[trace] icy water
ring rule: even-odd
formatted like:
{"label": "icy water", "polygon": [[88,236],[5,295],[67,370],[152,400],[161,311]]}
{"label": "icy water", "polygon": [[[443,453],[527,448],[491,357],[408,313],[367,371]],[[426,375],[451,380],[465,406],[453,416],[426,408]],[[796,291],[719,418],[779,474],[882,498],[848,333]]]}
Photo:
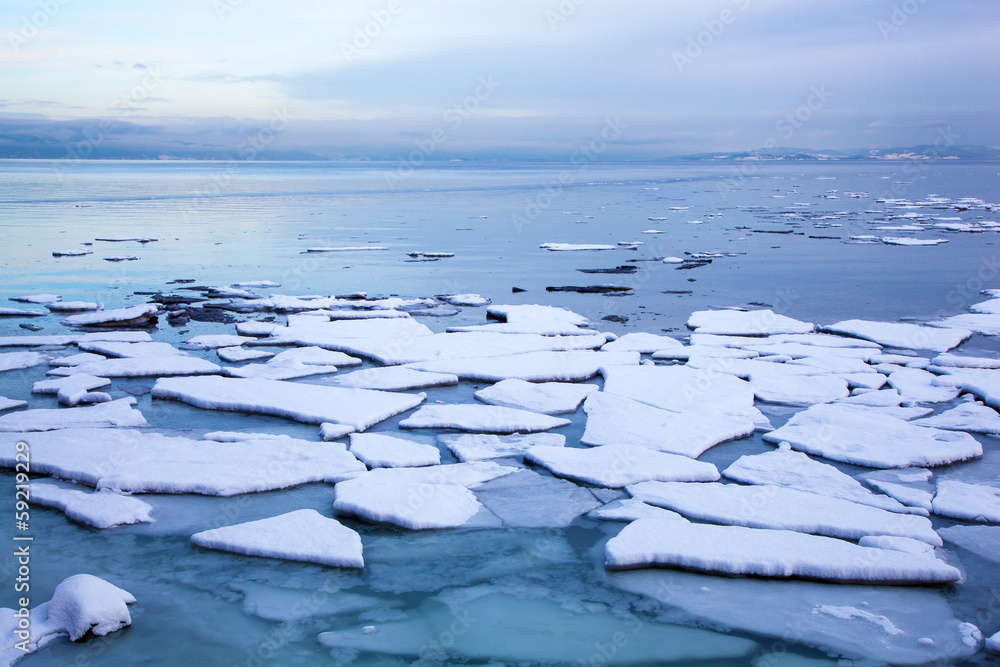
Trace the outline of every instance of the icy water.
{"label": "icy water", "polygon": [[[425,296],[477,292],[497,302],[560,305],[587,316],[598,331],[685,334],[690,312],[714,306],[769,305],[782,314],[822,325],[849,318],[925,320],[964,312],[984,288],[1000,288],[996,232],[955,233],[933,224],[964,222],[982,229],[998,216],[982,204],[1000,200],[1000,163],[798,163],[751,166],[616,164],[454,164],[401,173],[396,164],[95,163],[0,162],[0,302],[21,294],[48,292],[116,307],[146,302],[137,292],[167,291],[178,278],[209,286],[268,279],[283,284],[275,293]],[[200,550],[189,544],[192,533],[308,507],[332,515],[333,485],[315,484],[284,491],[233,497],[148,496],[156,523],[97,531],[69,521],[57,511],[34,509],[33,594],[41,602],[64,577],[88,571],[136,595],[131,629],[76,645],[60,641],[27,658],[23,665],[201,665],[604,664],[819,665],[876,654],[882,631],[861,621],[824,626],[811,610],[820,605],[863,608],[906,624],[906,632],[929,637],[945,617],[974,622],[991,635],[999,629],[1000,581],[995,562],[947,544],[941,555],[966,575],[960,584],[938,588],[867,587],[733,579],[669,571],[605,573],[603,546],[624,524],[579,518],[568,527],[411,532],[343,519],[362,535],[366,569],[356,572]],[[143,394],[151,379],[114,382],[111,396],[138,394],[138,408],[154,428],[196,436],[211,430],[269,431],[316,441],[316,427],[282,419],[202,410]],[[30,396],[30,383],[45,378],[44,366],[0,373],[0,395],[30,400],[30,407],[56,407],[55,398]],[[1000,476],[1000,451],[994,438],[978,437],[986,453],[981,461],[948,467],[945,478],[988,480]],[[234,333],[232,324],[193,322],[173,328],[162,319],[152,338],[176,344],[201,333]],[[712,448],[702,458],[722,468],[742,455],[772,450],[758,435]],[[908,210],[879,200],[925,201],[934,196],[971,203],[965,209],[922,207],[923,230],[879,230],[909,225]],[[930,248],[847,242],[868,235],[948,240]],[[428,402],[469,402],[481,383],[427,390]],[[0,606],[13,606],[13,559],[6,548],[0,564]],[[630,287],[625,297],[546,291],[548,287],[597,285]],[[466,308],[452,318],[421,318],[431,329],[486,320],[482,309]],[[551,252],[538,247],[551,242],[615,245],[607,251]],[[13,475],[3,470],[0,510],[9,517],[13,507]],[[962,351],[997,356],[996,340],[976,335]],[[659,258],[719,252],[709,263],[664,264]],[[560,431],[572,445],[584,431],[581,411]],[[65,333],[57,315],[31,320],[44,334]],[[388,249],[306,254],[308,248],[368,245]],[[0,318],[0,335],[27,334],[18,318]],[[760,406],[778,427],[793,409]],[[452,252],[455,257],[415,262],[411,252]],[[100,242],[98,237],[156,237],[156,242]],[[94,251],[83,257],[54,258],[51,253],[76,249]],[[373,427],[372,431],[396,431],[400,416]],[[107,262],[111,256],[137,256],[135,261]],[[586,273],[620,267],[629,273]],[[968,663],[997,662],[980,654]],[[936,529],[956,523],[934,518]],[[831,656],[814,646],[837,647]],[[616,244],[640,241],[636,250]]]}

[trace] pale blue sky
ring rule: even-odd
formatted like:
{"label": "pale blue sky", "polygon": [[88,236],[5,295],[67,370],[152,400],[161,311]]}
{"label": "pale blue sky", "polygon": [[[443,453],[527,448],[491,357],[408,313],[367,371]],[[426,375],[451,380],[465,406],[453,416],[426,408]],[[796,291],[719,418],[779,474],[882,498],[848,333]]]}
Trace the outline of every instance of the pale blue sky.
{"label": "pale blue sky", "polygon": [[[291,118],[282,141],[354,152],[396,150],[441,128],[452,151],[510,152],[561,149],[599,134],[606,119],[618,117],[627,127],[615,144],[620,151],[642,157],[690,152],[750,149],[771,143],[814,148],[878,147],[933,143],[939,128],[950,126],[962,144],[1000,145],[998,74],[1000,60],[1000,3],[981,0],[832,0],[821,2],[774,0],[653,1],[649,0],[381,0],[368,1],[178,0],[166,3],[113,0],[5,0],[0,11],[0,119],[35,113],[52,119],[111,118],[150,125],[197,142],[199,130],[210,133],[228,118],[266,120],[277,114]],[[367,26],[374,35],[368,44],[354,37]],[[798,110],[799,120],[782,124],[782,117]],[[372,23],[379,13],[385,26]]]}

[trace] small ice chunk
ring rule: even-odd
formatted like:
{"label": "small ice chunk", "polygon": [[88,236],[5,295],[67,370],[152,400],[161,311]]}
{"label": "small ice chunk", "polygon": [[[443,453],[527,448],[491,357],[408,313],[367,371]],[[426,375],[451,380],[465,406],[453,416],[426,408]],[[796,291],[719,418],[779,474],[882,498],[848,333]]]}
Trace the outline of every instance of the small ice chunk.
{"label": "small ice chunk", "polygon": [[904,401],[911,403],[936,403],[949,401],[958,397],[959,391],[956,387],[942,386],[934,383],[936,376],[924,370],[913,368],[902,368],[891,373],[888,378],[888,384],[897,390]]}
{"label": "small ice chunk", "polygon": [[755,429],[754,423],[747,419],[715,413],[697,412],[672,412],[640,403],[629,398],[601,391],[590,393],[584,404],[584,410],[587,414],[587,423],[581,442],[592,446],[626,444],[697,458],[708,449],[720,443],[752,435]]}
{"label": "small ice chunk", "polygon": [[888,415],[841,403],[816,405],[796,414],[783,426],[763,436],[764,440],[776,444],[786,441],[795,449],[833,460],[869,467],[882,468],[917,466],[939,466],[982,456],[982,445],[968,434],[916,426]]}
{"label": "small ice chunk", "polygon": [[200,547],[253,556],[315,563],[334,567],[353,568],[363,568],[362,542],[358,533],[332,518],[325,517],[312,509],[301,509],[273,517],[219,528],[196,533],[191,538],[192,543]]}
{"label": "small ice chunk", "polygon": [[77,344],[81,350],[99,354],[105,357],[124,358],[139,358],[173,356],[188,356],[186,352],[179,350],[168,343],[158,342],[130,342],[96,341],[85,342],[81,341]]}
{"label": "small ice chunk", "polygon": [[998,632],[985,640],[985,650],[993,654],[1000,655],[1000,632]]}
{"label": "small ice chunk", "polygon": [[720,310],[698,311],[692,314],[687,322],[687,326],[701,334],[764,336],[774,334],[802,334],[814,331],[814,324],[798,321],[766,309],[749,311],[735,310]]}
{"label": "small ice chunk", "polygon": [[274,353],[262,350],[250,350],[240,346],[234,346],[230,347],[223,347],[216,350],[217,355],[224,361],[232,363],[237,363],[256,360],[267,359],[273,357]]}
{"label": "small ice chunk", "polygon": [[474,307],[489,305],[492,301],[477,294],[456,294],[454,295],[446,295],[438,297],[442,300],[452,305]]}
{"label": "small ice chunk", "polygon": [[155,320],[159,307],[155,304],[143,304],[125,308],[98,311],[69,316],[61,321],[64,326],[100,326],[141,324]]}
{"label": "small ice chunk", "polygon": [[448,428],[477,433],[493,433],[502,434],[520,432],[536,432],[569,425],[571,420],[505,407],[458,404],[447,404],[443,405],[426,405],[399,423],[399,427],[407,429],[436,428]]}
{"label": "small ice chunk", "polygon": [[[431,361],[410,364],[408,368],[425,371],[454,374],[465,380],[491,382],[497,382],[507,379],[518,379],[530,382],[575,382],[591,379],[607,366],[638,365],[641,357],[635,352],[600,352],[589,350],[573,350],[569,351],[542,351],[494,357],[481,357]],[[604,336],[598,336],[603,343]]]}
{"label": "small ice chunk", "polygon": [[49,361],[50,366],[58,367],[73,366],[77,366],[87,362],[100,361],[106,359],[102,355],[85,352],[61,357],[54,358]]}
{"label": "small ice chunk", "polygon": [[531,383],[516,379],[507,379],[476,392],[475,397],[483,402],[500,406],[523,409],[548,415],[576,412],[586,397],[593,391],[599,390],[596,385],[552,382],[548,383]]}
{"label": "small ice chunk", "polygon": [[909,349],[927,349],[939,352],[944,352],[958,346],[971,336],[971,331],[959,329],[944,329],[909,323],[890,323],[855,319],[843,321],[820,328],[826,332],[840,334],[868,340],[890,347]]}
{"label": "small ice chunk", "polygon": [[153,397],[179,400],[201,408],[273,415],[307,423],[319,424],[327,422],[351,425],[359,431],[419,405],[426,398],[424,394],[398,394],[360,389],[321,386],[254,378],[227,378],[215,376],[168,378],[157,380],[152,391]]}
{"label": "small ice chunk", "polygon": [[136,402],[134,398],[129,397],[88,407],[22,410],[0,416],[0,432],[23,432],[46,431],[73,428],[113,428],[145,426],[146,421],[140,412],[132,407]]}
{"label": "small ice chunk", "polygon": [[278,354],[267,363],[276,364],[292,360],[308,365],[327,366],[351,366],[363,364],[362,360],[337,351],[328,350],[314,346],[308,346],[284,351]]}
{"label": "small ice chunk", "polygon": [[106,378],[93,376],[85,373],[77,374],[50,380],[36,381],[32,386],[32,393],[41,394],[59,394],[65,390],[79,390],[88,391],[111,385],[111,380]]}
{"label": "small ice chunk", "polygon": [[564,447],[567,438],[561,434],[543,433],[530,434],[499,435],[487,434],[438,435],[438,441],[443,444],[462,462],[512,457],[520,457],[529,449],[535,446]]}
{"label": "small ice chunk", "polygon": [[183,345],[184,349],[201,350],[215,349],[217,348],[239,346],[245,343],[258,340],[254,337],[226,334],[210,334],[196,336],[186,341]]}
{"label": "small ice chunk", "polygon": [[1000,359],[994,358],[972,357],[953,355],[955,354],[945,353],[934,357],[931,361],[932,365],[939,366],[961,368],[1000,369]]}
{"label": "small ice chunk", "polygon": [[68,518],[101,529],[143,522],[151,522],[150,512],[154,509],[147,503],[137,498],[108,491],[100,491],[89,493],[37,481],[30,484],[30,502],[35,505],[55,508],[65,513]]}
{"label": "small ice chunk", "polygon": [[38,294],[11,297],[10,300],[16,302],[36,304],[48,304],[61,301],[63,297],[53,294],[44,293]]}
{"label": "small ice chunk", "polygon": [[50,357],[36,352],[11,352],[7,353],[0,353],[0,372],[30,368],[39,365],[48,361]]}
{"label": "small ice chunk", "polygon": [[68,301],[66,302],[59,302],[46,304],[46,307],[53,312],[67,312],[94,311],[100,309],[100,304],[95,302],[77,301]]}
{"label": "small ice chunk", "polygon": [[888,245],[909,246],[933,246],[947,243],[948,239],[919,239],[911,237],[882,237],[881,242]]}
{"label": "small ice chunk", "polygon": [[654,506],[632,498],[613,501],[588,513],[588,517],[593,519],[611,521],[621,521],[629,523],[642,519],[654,519],[664,521],[674,521],[688,523],[687,519],[675,512]]}
{"label": "small ice chunk", "polygon": [[801,578],[845,582],[861,582],[874,584],[921,583],[942,583],[956,581],[962,576],[957,569],[935,558],[860,546],[841,540],[789,531],[686,523],[653,519],[641,519],[628,525],[606,544],[606,566],[612,570],[654,566],[668,566],[722,574],[776,578]]}
{"label": "small ice chunk", "polygon": [[223,369],[223,373],[228,377],[243,378],[257,378],[271,380],[288,380],[319,375],[331,374],[337,372],[337,367],[328,365],[308,365],[290,357],[280,361],[273,359],[266,363],[247,364],[239,367],[228,367]]}
{"label": "small ice chunk", "polygon": [[671,481],[710,482],[719,480],[719,473],[715,466],[709,463],[697,461],[685,456],[657,451],[644,447],[624,444],[583,449],[577,448],[537,446],[528,450],[524,455],[525,461],[541,466],[558,476],[601,487],[618,488],[644,481]]}
{"label": "small ice chunk", "polygon": [[338,424],[326,422],[320,426],[320,436],[325,441],[330,441],[338,439],[352,433],[356,432],[355,426],[350,425]]}
{"label": "small ice chunk", "polygon": [[402,438],[375,433],[353,433],[350,438],[350,452],[370,468],[386,468],[428,466],[440,464],[440,452],[435,446],[423,444]]}
{"label": "small ice chunk", "polygon": [[583,244],[561,243],[543,243],[538,247],[551,251],[588,251],[611,250],[615,249],[615,246],[603,244]]}
{"label": "small ice chunk", "polygon": [[761,377],[755,377],[751,382],[756,398],[765,402],[796,406],[806,406],[835,401],[849,396],[848,382],[842,378],[834,376],[788,376],[772,375]]}
{"label": "small ice chunk", "polygon": [[334,509],[339,513],[357,516],[374,522],[387,523],[414,530],[458,527],[466,523],[483,508],[472,492],[461,484],[445,482],[435,483],[425,478],[397,474],[413,469],[389,469],[381,468],[339,483],[335,487]]}
{"label": "small ice chunk", "polygon": [[0,307],[0,317],[40,317],[48,314],[46,311],[42,311],[18,308]]}
{"label": "small ice chunk", "polygon": [[364,369],[345,374],[333,379],[330,384],[334,386],[393,391],[398,391],[439,386],[456,385],[459,380],[458,376],[453,374],[428,372],[397,366]]}
{"label": "small ice chunk", "polygon": [[895,513],[841,499],[774,485],[745,486],[732,484],[672,482],[644,482],[626,487],[631,496],[645,502],[676,511],[691,519],[757,528],[781,529],[855,540],[865,535],[890,535],[915,538],[940,547],[941,540],[926,517]]}
{"label": "small ice chunk", "polygon": [[948,479],[939,479],[937,483],[937,492],[932,504],[934,514],[951,518],[986,523],[1000,523],[1000,488]]}

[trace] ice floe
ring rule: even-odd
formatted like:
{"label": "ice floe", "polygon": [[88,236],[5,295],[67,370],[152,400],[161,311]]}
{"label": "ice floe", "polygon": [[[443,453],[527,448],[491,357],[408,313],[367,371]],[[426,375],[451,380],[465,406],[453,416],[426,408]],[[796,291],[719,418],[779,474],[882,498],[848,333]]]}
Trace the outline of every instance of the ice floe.
{"label": "ice floe", "polygon": [[1000,415],[995,410],[977,403],[968,402],[933,416],[915,420],[910,423],[917,425],[949,430],[953,430],[983,433],[1000,436]]}
{"label": "ice floe", "polygon": [[599,244],[585,244],[557,243],[553,242],[551,243],[543,243],[538,247],[551,251],[588,251],[611,250],[615,249],[615,245]]}
{"label": "ice floe", "polygon": [[0,317],[39,317],[49,314],[45,311],[41,311],[28,309],[18,308],[0,307]]}
{"label": "ice floe", "polygon": [[319,253],[342,252],[369,251],[384,251],[390,249],[385,246],[369,245],[367,246],[354,246],[332,247],[311,247],[306,249],[305,253]]}
{"label": "ice floe", "polygon": [[98,311],[69,316],[61,321],[64,326],[107,326],[140,324],[155,320],[158,310],[158,306],[154,304],[143,304],[125,308]]}
{"label": "ice floe", "polygon": [[794,449],[833,460],[875,468],[885,468],[919,466],[941,466],[982,456],[982,445],[968,434],[917,426],[891,416],[840,403],[816,405],[796,414],[783,426],[763,436],[765,441],[777,444],[787,440]]}
{"label": "ice floe", "polygon": [[719,473],[714,465],[694,460],[686,456],[657,451],[644,447],[626,444],[579,448],[536,446],[524,453],[524,460],[545,468],[557,476],[602,487],[619,488],[645,481],[670,481],[711,482],[719,479]]}
{"label": "ice floe", "polygon": [[589,518],[608,521],[620,521],[629,523],[642,519],[653,519],[665,521],[689,522],[683,516],[675,512],[654,506],[632,498],[613,501],[588,513]]}
{"label": "ice floe", "polygon": [[853,478],[834,467],[814,460],[805,454],[794,451],[785,445],[774,451],[756,455],[744,455],[723,471],[725,477],[746,484],[781,486],[842,499],[898,513],[911,513],[909,507],[890,497],[873,493]]}
{"label": "ice floe", "polygon": [[246,378],[256,378],[272,380],[288,380],[319,375],[337,373],[337,366],[327,365],[306,364],[294,359],[288,358],[277,361],[273,358],[266,363],[248,364],[243,366],[224,368],[223,372],[227,377]]}
{"label": "ice floe", "polygon": [[475,307],[489,305],[491,300],[478,294],[455,294],[451,295],[446,295],[438,297],[443,301],[452,305],[458,306]]}
{"label": "ice floe", "polygon": [[571,350],[567,351],[543,351],[501,356],[479,357],[422,362],[410,364],[406,367],[417,370],[458,375],[460,379],[488,382],[498,382],[508,379],[517,379],[529,382],[574,382],[586,380],[596,376],[601,369],[612,366],[628,365],[637,366],[641,356],[635,352],[601,352],[590,350]]}
{"label": "ice floe", "polygon": [[161,355],[163,356],[106,359],[101,361],[87,362],[77,366],[56,368],[48,372],[49,375],[60,376],[67,376],[80,373],[102,377],[154,377],[204,375],[217,373],[223,370],[218,365],[197,357],[180,355]]}
{"label": "ice floe", "polygon": [[980,525],[974,526],[956,525],[939,529],[939,533],[947,543],[954,544],[979,556],[993,563],[1000,564],[1000,526],[984,526]]}
{"label": "ice floe", "polygon": [[934,357],[931,361],[932,365],[945,367],[964,368],[1000,369],[1000,359],[996,358],[990,358],[963,356],[946,353]]}
{"label": "ice floe", "polygon": [[754,423],[748,419],[716,413],[692,412],[670,412],[604,391],[590,393],[584,404],[587,420],[585,432],[581,437],[581,443],[595,446],[606,445],[634,445],[665,452],[696,458],[709,448],[721,443],[751,435],[755,429]]}
{"label": "ice floe", "polygon": [[814,325],[777,314],[769,309],[748,311],[736,310],[720,310],[698,311],[692,314],[686,325],[701,334],[763,336],[777,334],[802,334],[814,331]]}
{"label": "ice floe", "polygon": [[948,239],[920,239],[909,237],[881,237],[882,244],[904,246],[933,246],[947,243]]}
{"label": "ice floe", "polygon": [[775,376],[754,377],[751,383],[756,398],[765,402],[796,406],[806,406],[822,403],[827,403],[849,396],[848,382],[841,377],[831,376]]}
{"label": "ice floe", "polygon": [[[225,496],[287,488],[312,482],[338,481],[365,472],[365,466],[346,450],[344,444],[309,442],[284,436],[255,437],[237,442],[219,442],[168,436],[129,429],[68,429],[31,434],[31,471],[80,482],[99,489],[130,493],[188,493]],[[15,442],[24,438],[24,434],[0,434],[0,466],[15,467]]]}
{"label": "ice floe", "polygon": [[957,569],[935,558],[882,549],[859,546],[842,540],[790,531],[685,523],[655,519],[642,519],[628,525],[606,544],[606,564],[611,570],[655,566],[668,566],[721,574],[778,578],[801,578],[842,582],[861,582],[873,584],[942,583],[957,581],[961,575]]}
{"label": "ice floe", "polygon": [[0,412],[16,408],[27,406],[28,402],[23,400],[11,399],[6,397],[0,396]]}
{"label": "ice floe", "polygon": [[345,526],[335,519],[326,517],[311,509],[301,509],[273,517],[209,530],[194,534],[191,538],[192,543],[200,547],[252,556],[307,562],[335,567],[352,568],[363,568],[362,542],[357,532]]}
{"label": "ice floe", "polygon": [[100,309],[101,305],[95,302],[75,301],[69,301],[67,302],[58,302],[46,304],[46,307],[53,312],[68,312],[91,311]]}
{"label": "ice floe", "polygon": [[393,391],[452,385],[457,384],[459,380],[458,376],[453,374],[428,372],[397,366],[364,369],[348,373],[333,379],[330,384],[334,386]]}
{"label": "ice floe", "polygon": [[40,294],[26,295],[10,297],[11,302],[12,301],[23,303],[40,304],[44,305],[61,301],[63,299],[60,295],[45,293]]}
{"label": "ice floe", "polygon": [[158,342],[126,342],[104,341],[82,341],[77,344],[79,349],[106,357],[121,358],[136,358],[172,356],[189,356],[186,352],[179,350],[168,343]]}
{"label": "ice floe", "polygon": [[462,404],[439,404],[437,405],[426,405],[399,423],[400,428],[411,429],[440,428],[461,430],[476,433],[485,433],[506,434],[520,432],[537,432],[568,425],[570,420],[506,407]]}
{"label": "ice floe", "polygon": [[357,458],[370,468],[386,468],[427,466],[440,464],[440,452],[436,447],[406,439],[377,433],[351,433],[349,451]]}
{"label": "ice floe", "polygon": [[947,479],[939,479],[937,483],[937,492],[932,503],[934,514],[951,518],[986,523],[1000,523],[1000,488],[983,484],[977,484]]}
{"label": "ice floe", "polygon": [[956,328],[946,329],[915,324],[882,322],[853,319],[822,327],[822,331],[850,336],[868,340],[890,347],[912,349],[926,349],[942,352],[955,348],[970,337],[973,332]]}
{"label": "ice floe", "polygon": [[150,514],[153,508],[147,503],[137,498],[108,491],[87,492],[62,487],[49,483],[34,481],[30,487],[30,502],[34,505],[54,508],[60,510],[70,519],[101,529],[105,529],[116,526],[152,521]]}
{"label": "ice floe", "polygon": [[147,425],[142,413],[132,407],[136,402],[134,398],[128,397],[87,407],[47,409],[34,409],[18,411],[0,416],[0,432],[23,432],[46,431],[74,428],[106,428],[135,427]]}
{"label": "ice floe", "polygon": [[928,519],[922,516],[896,513],[842,499],[775,485],[744,486],[735,484],[672,482],[643,482],[626,487],[631,496],[645,502],[675,511],[695,520],[756,528],[780,529],[855,540],[865,535],[888,535],[914,538],[939,547],[942,543]]}
{"label": "ice floe", "polygon": [[902,368],[891,373],[888,377],[888,384],[898,391],[904,401],[911,403],[936,403],[949,401],[958,397],[959,391],[956,387],[945,386],[935,383],[936,376],[924,370],[913,368]]}
{"label": "ice floe", "polygon": [[10,352],[6,353],[0,353],[0,372],[30,368],[44,363],[48,361],[51,357],[35,352]]}
{"label": "ice floe", "polygon": [[325,441],[330,441],[338,439],[357,431],[354,426],[341,424],[337,424],[329,422],[325,422],[320,425],[320,437]]}
{"label": "ice floe", "polygon": [[131,625],[132,620],[127,607],[137,600],[129,593],[97,577],[87,574],[78,574],[65,579],[56,587],[50,600],[31,609],[26,631],[12,609],[0,608],[0,663],[11,665],[29,653],[33,653],[63,635],[75,642],[89,635],[104,636]]}
{"label": "ice floe", "polygon": [[514,457],[521,457],[529,449],[536,446],[563,447],[567,439],[563,434],[544,433],[505,435],[483,434],[438,435],[438,441],[443,444],[462,462]]}
{"label": "ice floe", "polygon": [[307,423],[329,422],[350,425],[360,431],[388,418],[417,406],[424,400],[425,394],[399,394],[363,389],[321,386],[255,378],[226,378],[218,376],[158,379],[152,390],[153,397],[179,400],[201,408],[255,413],[283,417]]}
{"label": "ice floe", "polygon": [[962,314],[939,320],[928,323],[932,326],[962,331],[967,330],[985,335],[992,336],[1000,335],[1000,315],[992,314]]}
{"label": "ice floe", "polygon": [[989,369],[930,367],[936,372],[940,372],[945,374],[934,379],[934,383],[942,386],[955,387],[975,395],[987,405],[1000,410],[1000,371]]}
{"label": "ice floe", "polygon": [[240,346],[226,347],[218,348],[216,352],[220,359],[227,362],[234,363],[266,359],[273,357],[274,353],[262,350],[249,350]]}
{"label": "ice floe", "polygon": [[205,335],[199,335],[187,340],[183,345],[184,349],[200,350],[204,350],[243,345],[248,342],[255,341],[254,337],[225,334],[209,334]]}
{"label": "ice floe", "polygon": [[682,343],[676,339],[667,336],[642,332],[630,332],[603,346],[601,351],[616,352],[629,352],[650,353],[678,349],[684,347]]}
{"label": "ice floe", "polygon": [[881,470],[862,474],[858,478],[866,485],[928,516],[932,509],[932,502],[935,492],[934,486],[931,482],[933,475],[929,470],[918,468],[902,468],[891,470]]}
{"label": "ice floe", "polygon": [[552,382],[546,383],[531,383],[516,379],[509,379],[475,392],[475,397],[483,402],[500,406],[523,409],[544,414],[558,414],[576,412],[589,393],[598,390],[597,385]]}

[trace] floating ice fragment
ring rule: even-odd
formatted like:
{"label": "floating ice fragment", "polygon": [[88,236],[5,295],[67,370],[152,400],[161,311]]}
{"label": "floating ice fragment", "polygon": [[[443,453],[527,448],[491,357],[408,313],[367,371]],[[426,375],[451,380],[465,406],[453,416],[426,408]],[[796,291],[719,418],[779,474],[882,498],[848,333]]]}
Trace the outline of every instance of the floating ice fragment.
{"label": "floating ice fragment", "polygon": [[803,334],[813,331],[814,325],[777,314],[768,309],[748,311],[734,310],[720,310],[698,311],[692,314],[686,325],[701,334],[762,336],[776,334]]}
{"label": "floating ice fragment", "polygon": [[938,479],[937,491],[932,504],[934,514],[951,518],[986,523],[1000,523],[1000,488],[981,484],[968,483],[956,480]]}
{"label": "floating ice fragment", "polygon": [[399,423],[400,428],[410,429],[433,428],[448,428],[477,433],[488,433],[505,434],[519,432],[537,432],[568,425],[570,420],[506,407],[459,404],[427,405]]}
{"label": "floating ice fragment", "polygon": [[601,446],[589,449],[539,446],[530,448],[524,455],[525,461],[541,466],[558,476],[601,487],[618,488],[644,481],[670,481],[711,482],[719,479],[719,472],[713,464],[693,460],[688,457],[654,450],[639,446],[623,444]]}
{"label": "floating ice fragment", "polygon": [[370,468],[386,468],[427,466],[440,464],[440,451],[432,445],[423,444],[402,438],[376,433],[352,433],[349,451]]}
{"label": "floating ice fragment", "polygon": [[146,426],[146,421],[140,412],[132,408],[136,401],[132,396],[92,406],[56,409],[32,409],[10,413],[0,416],[0,432],[19,432],[48,431],[73,428],[109,428]]}
{"label": "floating ice fragment", "polygon": [[158,308],[157,304],[144,304],[125,308],[99,311],[70,316],[62,320],[63,326],[95,326],[134,325],[155,321]]}
{"label": "floating ice fragment", "polygon": [[562,434],[543,433],[530,434],[499,435],[487,434],[438,435],[438,441],[443,444],[462,462],[512,457],[520,457],[529,449],[535,446],[564,447],[567,438]]}
{"label": "floating ice fragment", "polygon": [[7,353],[0,353],[0,372],[30,368],[39,365],[48,361],[51,357],[35,352],[11,352]]}
{"label": "floating ice fragment", "polygon": [[405,390],[458,384],[459,379],[457,375],[421,371],[406,367],[392,366],[365,369],[346,374],[333,379],[330,384],[334,386],[393,391]]}
{"label": "floating ice fragment", "polygon": [[550,415],[575,412],[590,392],[598,390],[597,385],[552,382],[546,383],[531,383],[516,379],[508,379],[476,392],[475,397],[483,402],[495,405],[521,409]]}
{"label": "floating ice fragment", "polygon": [[868,340],[890,347],[913,349],[928,349],[940,352],[944,352],[959,345],[971,336],[971,331],[959,329],[942,329],[908,323],[896,323],[869,321],[856,319],[843,321],[828,326],[820,327],[822,331],[850,336]]}
{"label": "floating ice fragment", "polygon": [[31,483],[30,502],[35,505],[55,508],[65,513],[68,518],[87,524],[99,529],[144,522],[151,522],[150,513],[153,508],[147,503],[137,498],[108,491],[101,491],[89,493],[37,481]]}

